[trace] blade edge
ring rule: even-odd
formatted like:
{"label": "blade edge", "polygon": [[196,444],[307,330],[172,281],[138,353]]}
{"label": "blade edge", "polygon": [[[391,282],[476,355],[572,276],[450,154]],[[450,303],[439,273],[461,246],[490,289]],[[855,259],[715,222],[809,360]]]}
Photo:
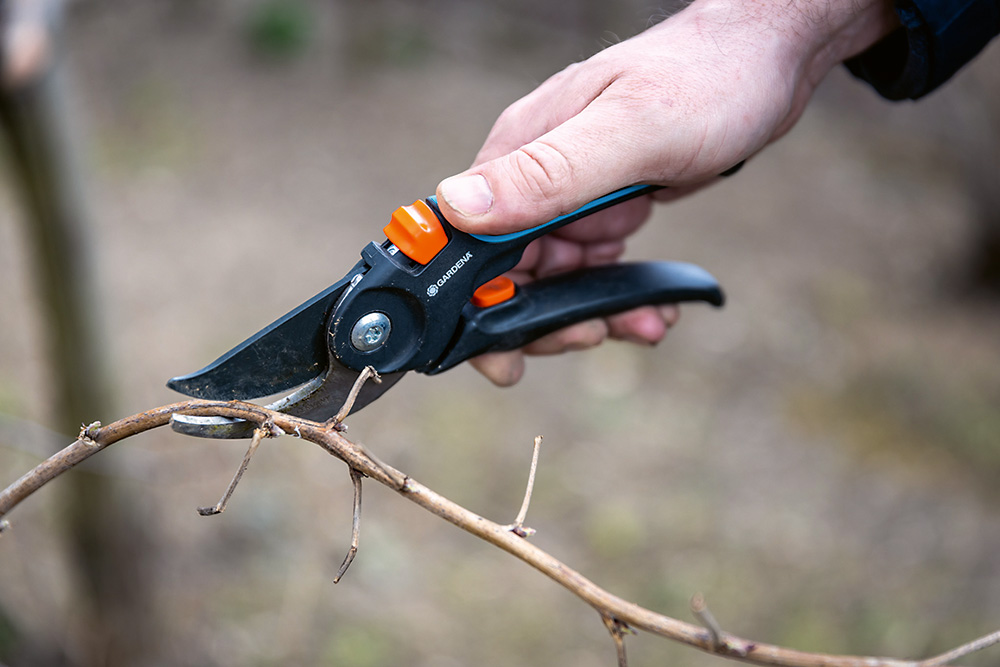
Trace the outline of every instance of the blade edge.
{"label": "blade edge", "polygon": [[328,350],[326,342],[326,327],[328,315],[350,283],[352,273],[265,327],[203,368],[190,374],[175,377],[166,382],[169,388],[191,397],[212,400],[245,400],[277,394],[305,383],[317,376],[321,376],[328,367]]}

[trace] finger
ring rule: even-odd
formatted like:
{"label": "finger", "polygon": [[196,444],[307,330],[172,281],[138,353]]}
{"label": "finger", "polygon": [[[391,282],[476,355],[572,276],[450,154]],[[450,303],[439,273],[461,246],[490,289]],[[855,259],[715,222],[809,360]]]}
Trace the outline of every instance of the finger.
{"label": "finger", "polygon": [[469,363],[479,372],[496,385],[502,387],[512,386],[520,380],[524,372],[524,361],[523,354],[519,351],[512,351],[508,352],[501,352],[489,353],[470,359]]}
{"label": "finger", "polygon": [[532,227],[575,209],[597,197],[636,181],[641,167],[633,141],[622,131],[620,114],[609,113],[596,101],[580,113],[539,138],[509,153],[442,181],[437,188],[438,202],[446,218],[463,231],[490,234],[508,233]]}
{"label": "finger", "polygon": [[590,244],[584,247],[584,256],[583,260],[585,266],[599,266],[614,263],[621,257],[625,250],[625,245],[624,241],[611,241],[609,242]]}
{"label": "finger", "polygon": [[580,63],[574,63],[552,76],[531,92],[509,106],[497,119],[473,164],[477,165],[503,156],[536,139],[582,111],[608,86],[610,71],[586,66]]}
{"label": "finger", "polygon": [[612,338],[643,345],[654,345],[660,342],[666,335],[669,328],[676,324],[680,316],[680,310],[675,304],[659,307],[649,306],[614,315],[608,318],[609,333]]}
{"label": "finger", "polygon": [[698,191],[723,179],[720,177],[714,177],[695,184],[669,187],[655,191],[650,195],[656,202],[665,203],[675,201]]}
{"label": "finger", "polygon": [[601,319],[595,319],[576,324],[542,337],[525,346],[523,350],[526,354],[535,355],[545,355],[558,354],[563,352],[587,349],[600,344],[608,336],[608,327],[605,321]]}
{"label": "finger", "polygon": [[613,263],[622,255],[625,249],[624,241],[613,241],[583,245],[554,236],[550,236],[542,240],[533,256],[534,264],[522,266],[529,270],[532,277],[538,279],[581,268]]}
{"label": "finger", "polygon": [[679,304],[667,304],[669,305],[660,306],[659,308],[661,316],[668,329],[673,327],[680,321],[681,311]]}
{"label": "finger", "polygon": [[592,214],[553,232],[556,236],[582,243],[594,243],[625,238],[633,233],[645,223],[651,211],[652,203],[649,197],[643,196],[619,204]]}
{"label": "finger", "polygon": [[539,246],[539,252],[532,273],[535,278],[540,278],[572,270],[583,266],[584,254],[584,248],[579,244],[552,236],[542,240],[544,241]]}
{"label": "finger", "polygon": [[[552,273],[554,267],[576,268],[580,266],[591,266],[610,263],[618,259],[624,251],[624,239],[640,228],[647,220],[651,207],[650,197],[640,197],[598,212],[570,224],[528,244],[514,270],[530,272],[544,263],[544,274]],[[546,248],[553,237],[582,245],[578,258],[571,255],[568,248]]]}

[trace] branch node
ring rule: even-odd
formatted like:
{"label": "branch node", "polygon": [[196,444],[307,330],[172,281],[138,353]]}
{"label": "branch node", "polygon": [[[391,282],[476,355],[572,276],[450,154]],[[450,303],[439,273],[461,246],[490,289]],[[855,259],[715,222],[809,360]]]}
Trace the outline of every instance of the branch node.
{"label": "branch node", "polygon": [[4,519],[0,519],[0,533],[2,533],[6,531],[10,528],[10,524],[8,520]]}
{"label": "branch node", "polygon": [[599,609],[602,620],[609,632],[615,645],[619,667],[627,667],[627,659],[624,641],[625,634],[635,635],[636,633],[630,626],[611,615]]}
{"label": "branch node", "polygon": [[376,456],[362,443],[357,442],[355,443],[350,443],[359,453],[369,460],[372,465],[384,474],[387,478],[391,480],[393,488],[400,491],[404,489],[407,479],[406,475],[396,470],[382,461]]}
{"label": "branch node", "polygon": [[[697,593],[690,599],[690,607],[693,614],[703,626],[707,629],[709,636],[710,647],[713,652],[718,652],[729,648],[723,638],[723,632],[721,627],[708,607],[702,593]],[[752,650],[752,646],[744,649],[744,654]]]}
{"label": "branch node", "polygon": [[102,424],[100,421],[95,421],[87,425],[81,424],[81,429],[78,435],[78,439],[88,445],[93,446],[98,446],[96,439],[99,435]]}

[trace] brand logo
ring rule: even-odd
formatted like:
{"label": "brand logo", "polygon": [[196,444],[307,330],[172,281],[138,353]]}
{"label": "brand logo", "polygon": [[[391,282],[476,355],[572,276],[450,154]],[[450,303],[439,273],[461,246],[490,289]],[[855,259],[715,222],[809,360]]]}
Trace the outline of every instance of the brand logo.
{"label": "brand logo", "polygon": [[436,282],[429,285],[426,291],[429,297],[435,296],[448,280],[460,270],[472,257],[472,252],[467,252],[464,256],[457,260],[455,264],[446,271]]}

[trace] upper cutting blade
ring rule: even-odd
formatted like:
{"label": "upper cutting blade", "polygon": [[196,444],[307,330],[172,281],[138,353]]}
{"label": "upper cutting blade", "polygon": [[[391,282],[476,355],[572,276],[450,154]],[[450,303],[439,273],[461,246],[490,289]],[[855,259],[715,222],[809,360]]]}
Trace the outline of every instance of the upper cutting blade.
{"label": "upper cutting blade", "polygon": [[325,374],[329,364],[327,320],[332,310],[349,285],[353,271],[344,278],[241,343],[201,370],[169,380],[167,384],[171,389],[195,398],[215,400],[246,400],[274,395],[291,389]]}

